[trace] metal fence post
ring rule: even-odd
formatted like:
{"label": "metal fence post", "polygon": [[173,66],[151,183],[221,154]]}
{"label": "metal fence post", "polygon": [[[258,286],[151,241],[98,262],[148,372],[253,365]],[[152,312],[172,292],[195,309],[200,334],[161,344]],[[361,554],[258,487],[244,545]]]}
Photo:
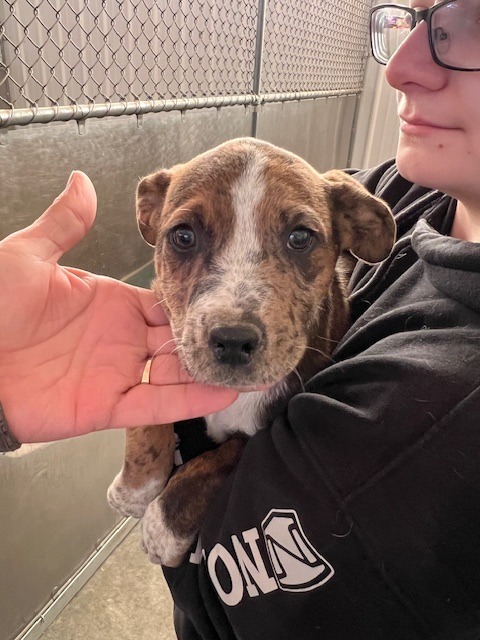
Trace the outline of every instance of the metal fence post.
{"label": "metal fence post", "polygon": [[252,137],[256,138],[257,136],[259,110],[262,79],[262,70],[264,43],[265,23],[268,0],[259,0],[258,7],[257,27],[255,53],[255,59],[252,90],[254,95],[257,96],[257,102],[254,106],[252,120]]}

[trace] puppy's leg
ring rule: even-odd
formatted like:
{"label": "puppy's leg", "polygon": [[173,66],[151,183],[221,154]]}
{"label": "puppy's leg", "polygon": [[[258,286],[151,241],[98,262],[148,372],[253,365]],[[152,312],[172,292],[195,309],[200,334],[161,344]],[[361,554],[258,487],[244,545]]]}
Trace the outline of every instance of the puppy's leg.
{"label": "puppy's leg", "polygon": [[240,459],[247,439],[236,437],[225,442],[215,450],[206,452],[185,464],[170,480],[164,491],[148,507],[142,521],[142,532],[144,548],[152,562],[171,567],[179,566],[192,544],[208,509],[218,490]]}
{"label": "puppy's leg", "polygon": [[148,505],[162,490],[168,481],[173,465],[175,442],[175,436],[172,424],[133,428],[126,431],[126,446],[125,459],[123,467],[110,486],[107,495],[110,506],[126,516],[142,517]]}

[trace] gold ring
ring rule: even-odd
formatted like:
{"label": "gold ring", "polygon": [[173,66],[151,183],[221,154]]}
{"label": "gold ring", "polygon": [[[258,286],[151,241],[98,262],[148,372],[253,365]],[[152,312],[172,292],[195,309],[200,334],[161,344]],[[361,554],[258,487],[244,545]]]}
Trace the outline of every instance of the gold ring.
{"label": "gold ring", "polygon": [[142,374],[141,383],[144,384],[150,384],[150,374],[153,358],[149,358],[146,363]]}

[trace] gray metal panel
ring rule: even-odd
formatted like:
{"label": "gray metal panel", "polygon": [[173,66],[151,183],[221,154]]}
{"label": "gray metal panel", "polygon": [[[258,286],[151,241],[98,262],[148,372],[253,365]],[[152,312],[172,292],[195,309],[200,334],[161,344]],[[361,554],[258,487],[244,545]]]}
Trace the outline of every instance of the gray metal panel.
{"label": "gray metal panel", "polygon": [[77,169],[85,171],[93,181],[98,195],[98,213],[95,225],[86,239],[65,258],[67,263],[120,279],[148,261],[152,255],[137,231],[134,208],[134,195],[138,179],[160,167],[182,162],[205,150],[230,138],[250,134],[252,117],[247,116],[244,107],[230,107],[219,112],[215,109],[190,112],[182,119],[178,112],[143,115],[143,126],[137,127],[135,117],[115,119],[109,118],[88,121],[84,135],[79,135],[77,124],[73,122],[31,126],[9,131],[6,144],[0,146],[0,237],[19,229],[33,221],[63,189],[71,171]]}
{"label": "gray metal panel", "polygon": [[355,95],[342,97],[323,98],[295,103],[269,104],[263,106],[259,116],[257,134],[259,138],[268,140],[273,143],[286,148],[304,158],[320,172],[333,168],[343,168],[348,166],[350,141],[357,99]]}
{"label": "gray metal panel", "polygon": [[377,63],[371,56],[366,67],[364,89],[358,113],[357,123],[353,146],[352,159],[352,166],[363,168],[371,167],[395,156],[398,142],[399,130],[399,122],[397,112],[397,99],[395,90],[389,86],[385,78],[385,68]]}
{"label": "gray metal panel", "polygon": [[121,519],[106,507],[105,494],[109,481],[119,469],[123,447],[123,434],[119,432],[95,434],[65,442],[54,443],[40,447],[27,447],[18,454],[0,455],[0,538],[2,545],[0,560],[0,639],[9,640],[29,622],[33,615],[51,596],[54,589],[62,584],[94,549],[97,542]]}

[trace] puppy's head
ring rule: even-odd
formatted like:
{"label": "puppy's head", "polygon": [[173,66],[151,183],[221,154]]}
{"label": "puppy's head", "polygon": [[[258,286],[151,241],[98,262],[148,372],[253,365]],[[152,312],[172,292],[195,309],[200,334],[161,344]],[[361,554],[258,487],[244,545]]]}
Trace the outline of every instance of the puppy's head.
{"label": "puppy's head", "polygon": [[321,175],[300,158],[268,143],[246,138],[233,140],[172,169],[159,171],[141,180],[137,193],[137,219],[142,236],[155,248],[156,278],[152,286],[168,312],[181,359],[186,369],[197,381],[239,387],[274,383],[285,377],[299,362],[319,325],[319,315],[329,313],[324,301],[329,291],[339,254],[346,248],[364,261],[377,262],[388,256],[394,240],[395,225],[388,207],[343,172],[334,171]]}

